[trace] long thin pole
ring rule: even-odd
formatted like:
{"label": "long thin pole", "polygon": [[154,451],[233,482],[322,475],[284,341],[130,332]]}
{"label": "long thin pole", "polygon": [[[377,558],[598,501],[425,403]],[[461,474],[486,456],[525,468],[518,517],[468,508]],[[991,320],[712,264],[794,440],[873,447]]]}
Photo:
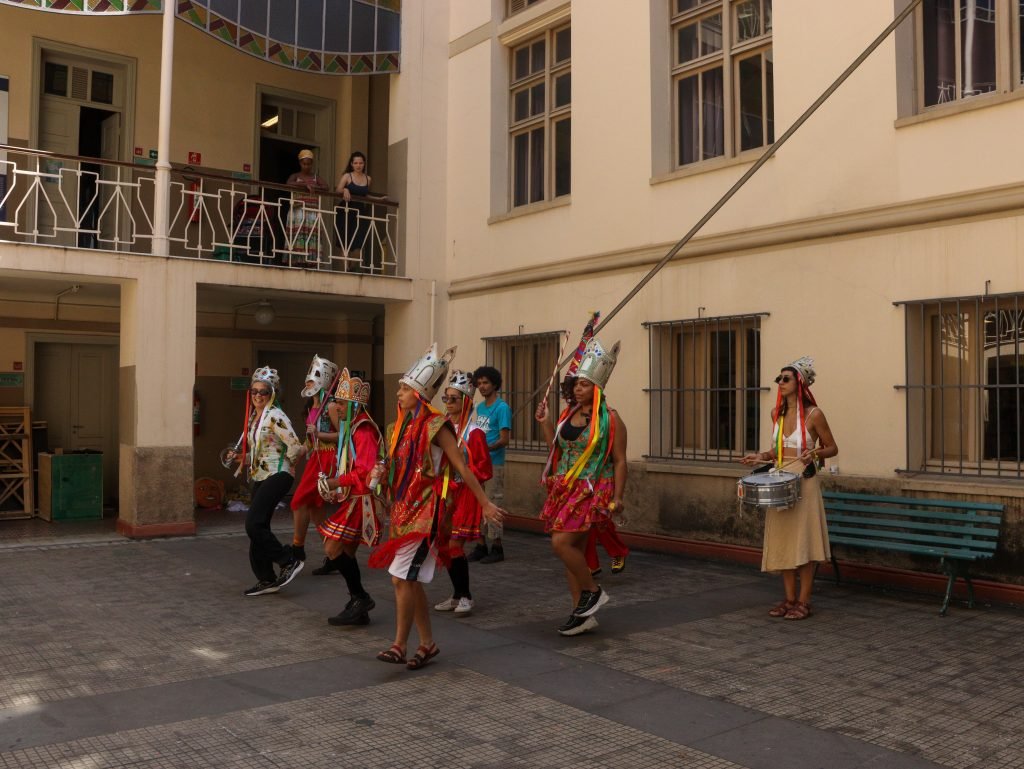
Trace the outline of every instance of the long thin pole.
{"label": "long thin pole", "polygon": [[174,45],[175,2],[171,0],[164,0],[162,12],[162,32],[158,132],[158,152],[155,179],[153,233],[152,248],[153,254],[165,256],[169,254],[170,184],[171,166],[169,156],[171,121]]}
{"label": "long thin pole", "polygon": [[[919,5],[923,0],[912,0],[894,19],[805,111],[758,159],[740,178],[629,292],[595,328],[595,335],[609,323],[681,250],[703,227],[796,132],[817,110],[859,67]],[[546,385],[541,385],[518,410],[533,402],[540,393],[544,391]],[[559,370],[572,359],[571,353],[558,363]]]}

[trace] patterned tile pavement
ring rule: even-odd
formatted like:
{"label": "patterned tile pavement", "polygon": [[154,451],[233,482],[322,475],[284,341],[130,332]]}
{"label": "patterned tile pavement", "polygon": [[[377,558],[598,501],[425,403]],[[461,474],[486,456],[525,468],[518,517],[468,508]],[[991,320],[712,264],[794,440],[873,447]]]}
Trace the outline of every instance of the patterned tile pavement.
{"label": "patterned tile pavement", "polygon": [[[602,578],[613,599],[602,612],[599,632],[565,640],[552,631],[570,609],[561,573],[543,537],[509,533],[505,563],[471,567],[477,611],[468,618],[434,615],[441,657],[423,673],[412,673],[371,660],[390,640],[394,609],[385,575],[364,569],[364,580],[378,603],[371,626],[345,633],[323,623],[345,599],[340,578],[303,575],[278,595],[252,599],[240,594],[251,583],[240,516],[226,515],[195,538],[131,543],[103,531],[41,538],[0,536],[5,578],[0,593],[0,769],[132,767],[673,767],[956,767],[962,769],[1024,768],[1024,750],[1016,737],[1024,716],[1024,613],[1008,608],[952,609],[948,618],[937,617],[938,599],[817,584],[814,617],[804,623],[770,620],[765,613],[778,592],[775,580],[749,569],[645,553],[631,554],[624,573]],[[428,590],[432,602],[446,597],[451,584],[442,572]]]}

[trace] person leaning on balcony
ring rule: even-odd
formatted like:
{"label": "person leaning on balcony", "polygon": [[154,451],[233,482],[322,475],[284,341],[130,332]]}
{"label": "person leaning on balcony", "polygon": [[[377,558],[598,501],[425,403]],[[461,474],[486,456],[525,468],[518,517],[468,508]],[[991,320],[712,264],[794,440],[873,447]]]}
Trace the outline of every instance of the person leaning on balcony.
{"label": "person leaning on balcony", "polygon": [[619,343],[606,351],[595,336],[588,344],[579,363],[573,388],[574,404],[565,409],[554,428],[549,418],[546,397],[538,406],[534,415],[552,449],[543,474],[548,495],[540,516],[551,536],[552,550],[563,563],[573,605],[569,619],[556,630],[563,636],[575,636],[597,627],[596,613],[610,596],[596,583],[586,560],[585,551],[590,529],[622,511],[627,475],[627,436],[625,426],[618,414],[607,405],[604,390],[617,359]]}
{"label": "person leaning on balcony", "polygon": [[379,258],[379,249],[375,247],[375,239],[370,234],[370,218],[374,214],[367,202],[353,201],[353,196],[362,199],[369,197],[383,197],[373,195],[370,191],[372,179],[367,172],[367,158],[361,151],[355,151],[351,155],[335,190],[345,202],[337,208],[339,245],[345,255],[352,256],[355,252],[359,252],[359,264],[354,266],[353,270],[359,272],[372,272],[381,270],[382,264]]}
{"label": "person leaning on balcony", "polygon": [[[280,381],[277,370],[262,366],[252,374],[250,392],[251,402],[240,451],[232,449],[227,456],[228,461],[241,457],[249,479],[253,482],[250,505],[246,518],[245,528],[250,540],[249,554],[250,566],[258,582],[243,593],[247,596],[257,596],[275,592],[289,583],[303,569],[303,561],[298,559],[291,547],[282,545],[271,529],[271,518],[277,506],[290,489],[294,480],[293,463],[306,454],[306,448],[298,439],[287,416],[277,403]],[[275,573],[274,563],[281,566],[280,574]]]}
{"label": "person leaning on balcony", "polygon": [[791,509],[768,509],[765,520],[762,563],[762,571],[782,573],[785,599],[768,611],[769,616],[801,621],[812,615],[811,596],[817,563],[830,561],[830,549],[823,502],[816,473],[822,459],[838,455],[838,448],[824,414],[818,407],[810,388],[816,377],[811,357],[803,357],[782,368],[775,381],[778,385],[777,403],[771,414],[774,424],[772,450],[745,455],[741,461],[748,466],[771,460],[780,468],[791,462],[801,462],[804,467],[800,498]]}
{"label": "person leaning on balcony", "polygon": [[301,193],[293,194],[286,222],[288,233],[288,251],[299,253],[297,257],[292,257],[290,266],[306,266],[306,262],[317,262],[319,258],[319,236],[318,232],[319,214],[319,200],[318,193],[330,189],[314,170],[314,152],[309,149],[302,149],[298,155],[300,170],[288,177],[286,184],[299,189]]}

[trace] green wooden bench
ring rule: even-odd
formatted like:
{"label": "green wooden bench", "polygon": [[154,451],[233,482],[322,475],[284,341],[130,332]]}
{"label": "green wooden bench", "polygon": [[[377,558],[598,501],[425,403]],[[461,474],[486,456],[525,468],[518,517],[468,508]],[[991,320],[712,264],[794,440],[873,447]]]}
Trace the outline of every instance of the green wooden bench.
{"label": "green wooden bench", "polygon": [[[940,615],[946,614],[956,580],[963,577],[968,589],[968,606],[973,608],[974,593],[968,569],[972,562],[992,556],[996,551],[1003,508],[1001,504],[941,499],[928,499],[826,491],[823,495],[830,542],[834,545],[938,557],[948,580]],[[833,550],[832,563],[837,583],[841,577]]]}

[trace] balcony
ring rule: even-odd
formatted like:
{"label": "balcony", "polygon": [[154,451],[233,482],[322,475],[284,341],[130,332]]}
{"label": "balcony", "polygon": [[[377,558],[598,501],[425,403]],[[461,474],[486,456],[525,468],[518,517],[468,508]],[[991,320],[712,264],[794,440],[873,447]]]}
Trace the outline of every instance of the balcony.
{"label": "balcony", "polygon": [[[398,203],[383,197],[354,198],[348,202],[335,193],[312,193],[287,186],[178,169],[172,170],[168,193],[169,203],[167,256],[241,263],[259,266],[401,278],[404,266],[398,252]],[[137,254],[157,254],[154,220],[157,178],[155,167],[0,145],[0,241]]]}

